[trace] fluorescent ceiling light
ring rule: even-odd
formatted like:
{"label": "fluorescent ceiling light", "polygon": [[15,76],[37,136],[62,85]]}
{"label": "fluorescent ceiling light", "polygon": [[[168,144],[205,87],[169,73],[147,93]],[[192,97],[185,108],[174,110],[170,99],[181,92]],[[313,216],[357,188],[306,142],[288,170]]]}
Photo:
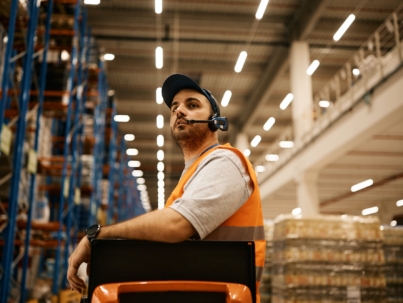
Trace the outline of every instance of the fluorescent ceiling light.
{"label": "fluorescent ceiling light", "polygon": [[310,76],[314,73],[320,64],[321,63],[317,60],[314,60],[308,68],[306,72]]}
{"label": "fluorescent ceiling light", "polygon": [[397,221],[396,220],[392,220],[390,223],[391,226],[393,227],[397,225]]}
{"label": "fluorescent ceiling light", "polygon": [[134,156],[138,155],[138,150],[134,148],[130,148],[126,150],[126,154],[130,156]]}
{"label": "fluorescent ceiling light", "polygon": [[158,135],[157,138],[157,145],[160,147],[164,146],[164,136],[162,135]]}
{"label": "fluorescent ceiling light", "polygon": [[396,203],[397,207],[399,207],[403,206],[403,200],[398,200]]}
{"label": "fluorescent ceiling light", "polygon": [[155,51],[156,67],[157,69],[161,69],[163,66],[163,51],[162,47],[160,47],[158,46]]}
{"label": "fluorescent ceiling light", "polygon": [[159,161],[163,161],[164,159],[164,151],[162,150],[158,150],[157,154],[157,158]]}
{"label": "fluorescent ceiling light", "polygon": [[165,176],[163,172],[158,172],[157,176],[158,180],[164,180],[164,179]]}
{"label": "fluorescent ceiling light", "polygon": [[157,170],[160,172],[164,171],[164,167],[165,167],[163,162],[158,162],[157,166]]}
{"label": "fluorescent ceiling light", "polygon": [[114,117],[114,121],[119,122],[128,122],[130,119],[131,118],[127,115],[115,115]]}
{"label": "fluorescent ceiling light", "polygon": [[165,186],[165,182],[162,180],[160,180],[157,182],[159,188],[160,187],[164,187]]}
{"label": "fluorescent ceiling light", "polygon": [[256,172],[264,172],[265,171],[265,167],[261,165],[257,165],[259,166],[256,166]]}
{"label": "fluorescent ceiling light", "polygon": [[125,134],[124,139],[126,141],[133,141],[135,138],[134,134]]}
{"label": "fluorescent ceiling light", "polygon": [[145,191],[147,188],[147,186],[143,184],[142,185],[138,185],[137,188],[139,191]]}
{"label": "fluorescent ceiling light", "polygon": [[84,0],[84,4],[91,5],[98,5],[100,4],[100,0]]}
{"label": "fluorescent ceiling light", "polygon": [[269,0],[261,0],[260,4],[259,5],[258,9],[255,15],[256,19],[261,20],[263,16],[267,6],[269,2]]}
{"label": "fluorescent ceiling light", "polygon": [[103,60],[110,61],[114,60],[115,56],[114,54],[106,53],[106,55],[105,53],[103,57],[105,59]]}
{"label": "fluorescent ceiling light", "polygon": [[155,13],[157,14],[161,14],[162,12],[162,0],[155,0]]}
{"label": "fluorescent ceiling light", "polygon": [[352,192],[356,192],[372,185],[373,185],[373,181],[372,179],[368,179],[368,180],[361,182],[352,186],[351,189]]}
{"label": "fluorescent ceiling light", "polygon": [[139,170],[133,170],[132,172],[132,176],[137,177],[142,177],[143,175],[143,171]]}
{"label": "fluorescent ceiling light", "polygon": [[157,128],[162,129],[164,125],[164,119],[163,115],[158,115],[156,119],[156,124]]}
{"label": "fluorescent ceiling light", "polygon": [[160,87],[159,86],[156,90],[156,103],[158,104],[162,104],[164,100],[163,101],[162,92],[162,88]]}
{"label": "fluorescent ceiling light", "polygon": [[302,213],[302,212],[301,208],[296,208],[292,210],[292,215],[298,215]]}
{"label": "fluorescent ceiling light", "polygon": [[355,15],[354,14],[350,14],[348,17],[337,31],[334,35],[333,38],[335,41],[339,41],[342,36],[343,36],[346,31],[350,26],[355,19]]}
{"label": "fluorescent ceiling light", "polygon": [[163,193],[161,194],[165,193],[165,189],[160,187],[158,189],[158,193],[160,194]]}
{"label": "fluorescent ceiling light", "polygon": [[227,90],[224,94],[222,99],[221,104],[224,108],[225,107],[229,104],[230,99],[232,95],[232,92],[229,90]]}
{"label": "fluorescent ceiling light", "polygon": [[362,215],[365,215],[363,216],[373,214],[378,212],[379,208],[375,206],[376,207],[373,207],[362,210]]}
{"label": "fluorescent ceiling light", "polygon": [[132,160],[128,162],[128,166],[131,167],[135,167],[133,168],[140,167],[141,164],[140,161],[134,160]]}
{"label": "fluorescent ceiling light", "polygon": [[280,105],[280,109],[285,110],[292,101],[294,97],[292,93],[289,93],[283,100]]}
{"label": "fluorescent ceiling light", "polygon": [[158,199],[159,198],[165,199],[165,194],[163,193],[159,193],[158,195]]}
{"label": "fluorescent ceiling light", "polygon": [[274,117],[270,117],[266,122],[263,127],[264,130],[266,131],[270,130],[272,126],[273,126],[275,122],[275,118]]}
{"label": "fluorescent ceiling light", "polygon": [[66,61],[70,59],[70,57],[69,53],[65,50],[64,49],[61,53],[61,59],[62,61]]}
{"label": "fluorescent ceiling light", "polygon": [[360,70],[356,68],[355,67],[352,71],[352,73],[356,76],[360,75]]}
{"label": "fluorescent ceiling light", "polygon": [[137,184],[145,184],[145,179],[143,178],[137,178],[136,180]]}
{"label": "fluorescent ceiling light", "polygon": [[165,201],[159,199],[158,202],[158,209],[164,209],[164,205]]}
{"label": "fluorescent ceiling light", "polygon": [[326,100],[323,100],[319,101],[319,106],[323,108],[327,108],[330,107],[330,102]]}
{"label": "fluorescent ceiling light", "polygon": [[293,141],[280,141],[279,144],[280,147],[283,148],[290,148],[294,147],[294,145]]}
{"label": "fluorescent ceiling light", "polygon": [[250,156],[251,152],[250,149],[245,149],[243,153],[246,157]]}
{"label": "fluorescent ceiling light", "polygon": [[267,154],[265,157],[266,161],[273,162],[275,162],[279,160],[279,155],[275,154]]}
{"label": "fluorescent ceiling light", "polygon": [[239,56],[236,64],[234,69],[237,73],[241,72],[244,64],[247,57],[247,53],[246,51],[242,51]]}
{"label": "fluorescent ceiling light", "polygon": [[143,199],[143,197],[148,197],[148,192],[146,191],[142,191],[141,193],[140,191],[140,195]]}
{"label": "fluorescent ceiling light", "polygon": [[261,136],[257,135],[256,135],[251,142],[251,146],[254,147],[255,147],[259,144],[261,140]]}

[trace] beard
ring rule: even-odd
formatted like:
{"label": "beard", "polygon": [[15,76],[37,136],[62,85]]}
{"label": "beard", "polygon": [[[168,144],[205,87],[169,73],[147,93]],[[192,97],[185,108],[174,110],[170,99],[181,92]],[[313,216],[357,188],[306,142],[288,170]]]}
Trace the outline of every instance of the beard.
{"label": "beard", "polygon": [[211,131],[208,126],[208,124],[193,124],[187,131],[179,129],[175,130],[175,128],[171,128],[171,133],[172,137],[180,148],[181,148],[182,152],[185,150],[190,152],[196,150],[202,146],[207,138],[211,135]]}

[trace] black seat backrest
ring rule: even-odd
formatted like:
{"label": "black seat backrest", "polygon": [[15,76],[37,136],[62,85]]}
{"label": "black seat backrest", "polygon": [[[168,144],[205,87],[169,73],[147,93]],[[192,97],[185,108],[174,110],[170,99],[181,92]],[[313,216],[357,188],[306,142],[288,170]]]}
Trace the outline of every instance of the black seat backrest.
{"label": "black seat backrest", "polygon": [[119,282],[142,281],[179,280],[228,282],[246,285],[251,291],[253,302],[256,302],[255,248],[253,242],[217,241],[187,241],[180,243],[168,243],[128,240],[114,239],[94,239],[91,244],[92,248],[91,252],[88,297],[90,299],[95,288],[102,284]]}

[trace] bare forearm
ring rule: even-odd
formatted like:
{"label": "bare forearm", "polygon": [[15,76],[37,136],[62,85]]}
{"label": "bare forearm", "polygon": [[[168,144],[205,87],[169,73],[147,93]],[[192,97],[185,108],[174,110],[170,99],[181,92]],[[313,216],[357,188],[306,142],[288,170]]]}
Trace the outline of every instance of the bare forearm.
{"label": "bare forearm", "polygon": [[196,232],[192,225],[181,215],[174,210],[168,208],[166,209],[154,211],[121,223],[109,226],[103,227],[97,238],[122,238],[166,242],[180,242],[187,239],[196,233]]}

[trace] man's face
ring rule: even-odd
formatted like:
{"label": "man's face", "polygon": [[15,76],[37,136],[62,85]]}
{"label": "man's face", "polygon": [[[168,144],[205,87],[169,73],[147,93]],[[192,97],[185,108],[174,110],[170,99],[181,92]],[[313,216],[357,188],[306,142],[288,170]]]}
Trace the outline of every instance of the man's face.
{"label": "man's face", "polygon": [[207,123],[205,124],[189,124],[185,121],[190,119],[201,120],[207,120],[212,113],[211,105],[205,96],[194,90],[190,89],[185,89],[177,93],[173,99],[170,111],[171,111],[170,123],[171,133],[174,139],[181,148],[195,149],[202,144],[207,137],[212,134],[208,127]]}

